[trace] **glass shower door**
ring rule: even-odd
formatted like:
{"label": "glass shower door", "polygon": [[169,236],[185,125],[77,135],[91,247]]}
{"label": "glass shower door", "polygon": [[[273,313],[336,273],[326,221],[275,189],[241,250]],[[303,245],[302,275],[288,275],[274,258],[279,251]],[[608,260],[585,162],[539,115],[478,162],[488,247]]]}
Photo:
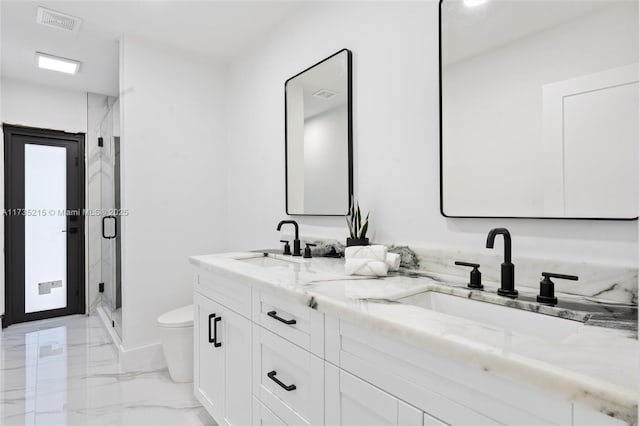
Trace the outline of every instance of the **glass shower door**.
{"label": "glass shower door", "polygon": [[101,153],[101,207],[102,219],[101,264],[102,281],[104,285],[103,302],[105,308],[111,315],[112,325],[117,333],[121,338],[122,321],[121,274],[121,235],[120,230],[121,226],[120,183],[120,137],[115,137],[104,138]]}

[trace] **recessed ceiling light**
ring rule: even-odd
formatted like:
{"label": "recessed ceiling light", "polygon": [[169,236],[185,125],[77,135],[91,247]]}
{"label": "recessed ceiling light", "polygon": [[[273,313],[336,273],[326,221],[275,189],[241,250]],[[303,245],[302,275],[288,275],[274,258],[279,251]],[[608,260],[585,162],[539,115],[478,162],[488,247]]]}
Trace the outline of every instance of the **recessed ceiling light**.
{"label": "recessed ceiling light", "polygon": [[61,72],[69,74],[76,74],[78,71],[80,66],[80,62],[73,60],[59,57],[39,52],[36,52],[37,62],[39,68]]}
{"label": "recessed ceiling light", "polygon": [[464,0],[463,2],[465,6],[471,8],[479,6],[487,2],[489,0]]}

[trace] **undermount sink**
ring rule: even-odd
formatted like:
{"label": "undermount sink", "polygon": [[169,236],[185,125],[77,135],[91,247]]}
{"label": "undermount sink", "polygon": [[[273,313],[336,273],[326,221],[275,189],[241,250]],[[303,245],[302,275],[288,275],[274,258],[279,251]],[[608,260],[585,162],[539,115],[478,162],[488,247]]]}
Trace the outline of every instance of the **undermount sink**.
{"label": "undermount sink", "polygon": [[286,257],[282,255],[266,254],[260,253],[256,253],[245,257],[235,258],[241,262],[251,264],[257,266],[268,268],[275,267],[289,267],[293,265],[298,265],[305,262],[292,257]]}
{"label": "undermount sink", "polygon": [[396,300],[401,303],[415,306],[460,318],[473,321],[509,332],[524,334],[541,338],[547,340],[561,340],[579,331],[584,325],[580,322],[512,308],[508,307],[432,291],[428,291]]}

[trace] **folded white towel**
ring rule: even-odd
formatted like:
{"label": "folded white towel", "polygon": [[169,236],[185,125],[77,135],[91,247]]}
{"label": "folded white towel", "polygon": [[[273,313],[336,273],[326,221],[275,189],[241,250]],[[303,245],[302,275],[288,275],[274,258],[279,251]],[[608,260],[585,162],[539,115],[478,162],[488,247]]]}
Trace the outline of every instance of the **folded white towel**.
{"label": "folded white towel", "polygon": [[367,246],[353,246],[345,248],[345,259],[366,259],[373,260],[381,262],[385,262],[387,253],[387,248],[383,245],[371,245]]}
{"label": "folded white towel", "polygon": [[378,276],[387,276],[388,270],[388,265],[384,262],[367,259],[345,259],[345,270],[346,274],[351,275]]}
{"label": "folded white towel", "polygon": [[387,264],[390,271],[398,271],[401,263],[401,257],[399,254],[395,253],[388,253],[386,257],[386,259],[385,263]]}

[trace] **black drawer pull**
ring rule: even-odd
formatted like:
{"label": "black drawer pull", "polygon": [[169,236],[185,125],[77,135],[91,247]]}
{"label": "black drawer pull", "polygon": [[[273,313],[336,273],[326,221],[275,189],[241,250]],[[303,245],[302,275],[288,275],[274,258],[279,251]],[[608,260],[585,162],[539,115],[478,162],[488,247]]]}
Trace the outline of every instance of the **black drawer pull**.
{"label": "black drawer pull", "polygon": [[292,391],[296,389],[296,385],[286,385],[278,379],[276,377],[277,372],[274,370],[268,373],[267,372],[267,376],[281,387],[287,391]]}
{"label": "black drawer pull", "polygon": [[[220,347],[221,345],[222,344],[217,341],[217,324],[220,320],[221,322],[221,317],[218,316],[217,317],[215,313],[208,315],[208,339],[209,343],[214,343],[214,347]],[[214,319],[214,325],[213,329],[214,333],[213,337],[211,337],[211,319]]]}
{"label": "black drawer pull", "polygon": [[290,320],[286,320],[278,316],[276,311],[271,311],[267,313],[268,316],[277,320],[283,323],[288,325],[292,325],[296,324],[296,320],[292,319]]}

